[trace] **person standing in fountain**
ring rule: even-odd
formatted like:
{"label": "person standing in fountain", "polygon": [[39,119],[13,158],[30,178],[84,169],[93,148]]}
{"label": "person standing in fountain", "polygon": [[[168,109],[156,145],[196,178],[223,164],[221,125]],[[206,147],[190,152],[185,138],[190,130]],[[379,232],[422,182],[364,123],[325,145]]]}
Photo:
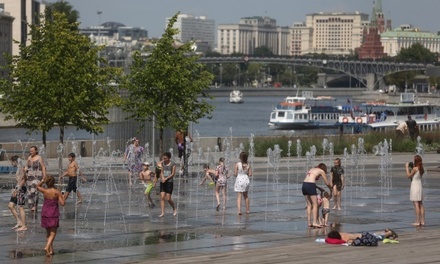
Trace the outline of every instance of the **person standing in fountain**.
{"label": "person standing in fountain", "polygon": [[412,225],[417,226],[425,226],[425,211],[423,203],[423,195],[422,182],[421,180],[424,173],[424,169],[421,156],[416,154],[414,157],[414,163],[412,164],[409,162],[405,164],[406,169],[406,173],[407,177],[411,179],[410,194],[410,201],[412,201],[414,205],[415,210],[416,220]]}
{"label": "person standing in fountain", "polygon": [[246,214],[250,214],[250,203],[248,193],[250,186],[250,181],[249,179],[252,175],[252,171],[250,166],[248,163],[248,154],[244,152],[240,152],[240,162],[237,162],[235,165],[234,175],[237,177],[235,183],[234,187],[234,191],[237,192],[237,203],[238,215],[242,215],[241,206],[241,198],[243,198],[245,202],[246,210]]}
{"label": "person standing in fountain", "polygon": [[302,187],[302,192],[306,200],[307,204],[307,215],[308,227],[321,228],[321,227],[318,223],[319,219],[318,210],[318,206],[316,186],[316,181],[322,177],[324,182],[328,187],[331,192],[332,187],[329,182],[326,175],[327,171],[327,167],[324,163],[320,163],[318,166],[309,170],[304,180]]}
{"label": "person standing in fountain", "polygon": [[176,131],[175,138],[175,143],[177,144],[178,152],[178,156],[180,160],[181,167],[179,172],[182,176],[184,174],[185,170],[186,163],[188,159],[190,154],[186,147],[186,141],[192,142],[192,139],[188,131],[185,133],[184,129],[181,129]]}
{"label": "person standing in fountain", "polygon": [[[59,204],[64,206],[65,200],[63,196],[60,191],[55,188],[55,179],[51,176],[46,176],[37,184],[38,191],[42,192],[44,197],[44,201],[41,214],[41,226],[46,229],[46,233],[47,243],[44,249],[46,253],[46,256],[50,256],[54,254],[53,243],[57,233],[57,229],[59,226]],[[46,188],[43,187],[43,184],[46,184]]]}
{"label": "person standing in fountain", "polygon": [[142,169],[142,160],[144,151],[143,147],[139,146],[139,141],[135,136],[132,140],[132,144],[129,145],[126,149],[124,156],[124,165],[128,160],[128,182],[130,187],[133,185],[132,180],[133,174],[138,176]]}
{"label": "person standing in fountain", "polygon": [[77,183],[78,179],[77,175],[79,174],[82,178],[83,182],[87,181],[85,177],[79,169],[79,167],[76,161],[75,160],[75,154],[73,153],[68,154],[69,163],[67,170],[60,179],[60,183],[62,180],[63,176],[67,176],[69,179],[65,194],[64,193],[64,198],[66,201],[69,195],[72,191],[76,193],[77,195],[77,204],[83,203],[82,202],[82,197],[79,191],[77,191]]}
{"label": "person standing in fountain", "polygon": [[151,197],[151,193],[152,189],[156,186],[157,180],[157,179],[154,172],[150,170],[150,165],[147,161],[142,164],[142,170],[139,174],[139,178],[146,188],[144,192],[145,196],[146,196],[147,200],[148,207],[152,209],[153,207],[154,209],[155,205]]}
{"label": "person standing in fountain", "polygon": [[37,189],[37,185],[40,181],[40,178],[46,176],[46,168],[42,157],[38,153],[38,148],[35,146],[31,146],[29,150],[30,154],[27,160],[26,165],[23,169],[27,179],[27,187],[28,205],[31,209],[31,211],[36,211],[38,204],[38,198],[39,200]]}
{"label": "person standing in fountain", "polygon": [[[23,231],[27,230],[26,220],[26,216],[24,208],[25,202],[25,196],[27,191],[26,184],[26,178],[21,165],[21,161],[18,156],[12,156],[10,159],[12,166],[17,169],[16,174],[16,178],[17,184],[12,191],[12,195],[8,207],[13,215],[17,222],[18,223],[12,228],[18,231]],[[20,215],[18,215],[15,205],[18,205]]]}
{"label": "person standing in fountain", "polygon": [[345,186],[344,174],[344,170],[341,165],[341,160],[337,157],[334,161],[334,165],[331,169],[330,176],[331,176],[332,190],[331,189],[334,199],[334,205],[333,209],[341,210],[341,193]]}
{"label": "person standing in fountain", "polygon": [[221,203],[220,202],[220,191],[222,195],[222,202],[223,206],[222,209],[225,210],[226,202],[226,198],[227,180],[229,177],[229,173],[228,169],[224,163],[225,160],[222,156],[219,160],[219,164],[216,168],[216,177],[217,183],[215,187],[215,193],[217,201],[216,211],[217,210],[218,211],[220,207]]}
{"label": "person standing in fountain", "polygon": [[165,201],[168,201],[173,210],[173,215],[176,216],[177,212],[174,203],[172,199],[173,185],[173,178],[175,174],[176,169],[176,165],[171,159],[171,152],[165,152],[162,159],[161,166],[162,168],[160,186],[160,193],[161,199],[160,203],[161,207],[161,215],[158,217],[163,217],[165,213]]}

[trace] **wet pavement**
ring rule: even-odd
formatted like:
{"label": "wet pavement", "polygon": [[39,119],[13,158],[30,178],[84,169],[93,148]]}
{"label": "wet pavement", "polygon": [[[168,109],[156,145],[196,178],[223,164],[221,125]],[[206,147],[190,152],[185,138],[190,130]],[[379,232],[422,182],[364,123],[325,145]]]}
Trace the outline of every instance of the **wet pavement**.
{"label": "wet pavement", "polygon": [[[234,178],[229,180],[226,210],[217,212],[213,188],[207,185],[199,186],[202,165],[205,161],[200,158],[189,169],[192,177],[175,179],[173,198],[178,210],[177,216],[173,216],[171,208],[167,203],[165,217],[160,218],[158,186],[152,194],[157,206],[153,209],[147,208],[143,193],[144,187],[139,182],[130,188],[127,183],[126,170],[116,161],[94,166],[92,159],[84,159],[80,161],[86,169],[87,183],[80,185],[79,189],[85,200],[78,206],[73,192],[61,210],[60,226],[54,245],[55,255],[47,260],[42,249],[45,244],[45,230],[40,227],[39,213],[28,212],[28,231],[16,232],[10,228],[16,224],[7,207],[13,180],[12,175],[2,174],[0,181],[3,187],[0,191],[0,199],[4,206],[1,212],[2,220],[0,226],[0,263],[40,263],[46,261],[53,263],[134,263],[173,259],[198,255],[229,254],[296,244],[313,244],[316,237],[323,237],[333,228],[346,232],[360,232],[366,230],[381,230],[385,228],[392,228],[401,235],[417,235],[419,231],[410,225],[414,220],[414,210],[409,198],[409,180],[405,177],[404,163],[412,160],[412,154],[394,154],[386,157],[366,155],[354,160],[350,158],[342,160],[346,170],[347,183],[343,195],[343,211],[331,210],[330,221],[333,227],[314,229],[307,228],[304,199],[301,193],[301,185],[309,160],[293,158],[280,160],[275,166],[271,166],[266,158],[255,158],[253,162],[254,174],[250,194],[251,214],[239,216],[236,209],[236,195],[233,191]],[[427,229],[439,230],[440,212],[438,206],[440,185],[439,154],[428,153],[423,156],[427,172],[424,178],[425,203]],[[331,165],[331,157],[316,157],[313,163],[324,162]],[[56,168],[56,160],[49,160],[49,168]],[[54,169],[50,174],[56,174]]]}

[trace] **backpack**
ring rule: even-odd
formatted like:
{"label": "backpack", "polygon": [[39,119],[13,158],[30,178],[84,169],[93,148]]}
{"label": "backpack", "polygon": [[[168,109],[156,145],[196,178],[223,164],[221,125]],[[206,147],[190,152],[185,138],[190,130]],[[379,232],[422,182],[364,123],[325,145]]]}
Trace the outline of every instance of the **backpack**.
{"label": "backpack", "polygon": [[353,240],[353,241],[351,244],[351,246],[378,246],[378,242],[377,238],[373,235],[367,232],[363,232],[361,237],[359,239],[359,237]]}

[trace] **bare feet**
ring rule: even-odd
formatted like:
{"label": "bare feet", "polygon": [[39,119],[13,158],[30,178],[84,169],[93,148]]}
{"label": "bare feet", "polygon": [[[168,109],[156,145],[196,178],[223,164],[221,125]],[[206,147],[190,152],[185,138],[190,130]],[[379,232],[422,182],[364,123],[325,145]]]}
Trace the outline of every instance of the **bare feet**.
{"label": "bare feet", "polygon": [[250,212],[248,211],[246,211],[246,214],[250,214]]}
{"label": "bare feet", "polygon": [[220,205],[219,203],[216,207],[216,211],[219,211]]}
{"label": "bare feet", "polygon": [[173,216],[176,216],[177,215],[177,211],[175,209],[173,212]]}
{"label": "bare feet", "polygon": [[412,222],[412,226],[420,226],[421,224],[417,222],[413,223]]}
{"label": "bare feet", "polygon": [[160,218],[164,216],[163,212],[162,214],[157,217],[161,217]]}
{"label": "bare feet", "polygon": [[53,251],[52,254],[51,253],[49,249],[45,248],[43,249],[46,253],[46,257],[49,257],[53,254]]}
{"label": "bare feet", "polygon": [[13,228],[12,226],[12,229],[16,229],[22,226],[22,224],[21,223],[17,223]]}
{"label": "bare feet", "polygon": [[82,200],[78,200],[77,203],[77,204],[81,204],[82,202]]}
{"label": "bare feet", "polygon": [[342,210],[339,206],[337,209],[338,210]]}
{"label": "bare feet", "polygon": [[242,215],[242,213],[240,212],[238,212],[238,215]]}
{"label": "bare feet", "polygon": [[333,206],[332,209],[336,209],[337,208],[335,204],[334,208]]}
{"label": "bare feet", "polygon": [[25,226],[23,226],[19,228],[15,231],[26,231],[27,229],[27,227]]}
{"label": "bare feet", "polygon": [[424,226],[425,224],[426,223],[422,222],[421,221],[420,226]]}
{"label": "bare feet", "polygon": [[35,211],[36,207],[35,206],[31,208],[31,211]]}

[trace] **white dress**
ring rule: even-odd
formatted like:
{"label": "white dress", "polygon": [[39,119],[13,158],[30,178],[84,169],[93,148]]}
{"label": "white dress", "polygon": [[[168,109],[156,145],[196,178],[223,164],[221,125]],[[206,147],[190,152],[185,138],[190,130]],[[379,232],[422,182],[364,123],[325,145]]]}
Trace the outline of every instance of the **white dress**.
{"label": "white dress", "polygon": [[418,170],[413,176],[411,183],[410,190],[410,201],[422,201],[423,192],[422,189],[422,183],[420,173]]}
{"label": "white dress", "polygon": [[237,192],[248,192],[249,190],[250,185],[250,181],[248,176],[249,166],[248,164],[244,164],[244,167],[243,164],[240,162],[238,162],[238,172],[234,187],[234,191]]}

